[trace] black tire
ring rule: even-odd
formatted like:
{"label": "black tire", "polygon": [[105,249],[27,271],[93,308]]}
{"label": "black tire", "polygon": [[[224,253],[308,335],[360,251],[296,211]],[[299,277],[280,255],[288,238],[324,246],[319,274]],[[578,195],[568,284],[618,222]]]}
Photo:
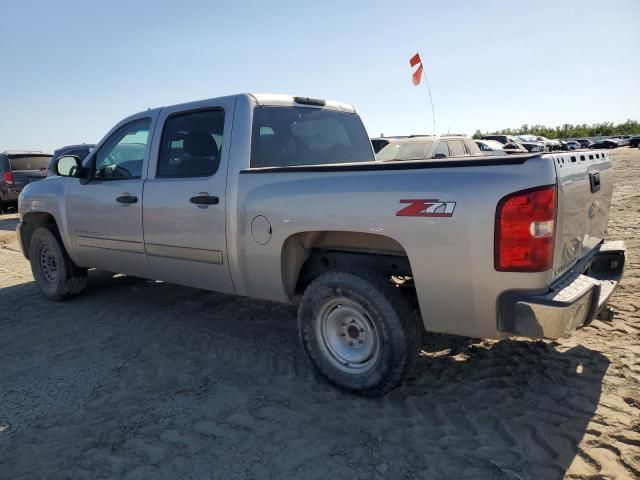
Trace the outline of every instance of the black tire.
{"label": "black tire", "polygon": [[43,295],[48,299],[54,301],[65,300],[82,292],[87,285],[87,270],[76,266],[68,256],[58,232],[54,226],[44,226],[36,229],[32,234],[29,245],[29,258],[34,279]]}
{"label": "black tire", "polygon": [[[331,382],[349,391],[368,396],[380,396],[399,385],[415,360],[420,344],[421,330],[418,319],[409,301],[399,288],[393,285],[388,277],[372,271],[360,271],[348,272],[330,271],[316,278],[306,289],[298,310],[298,325],[301,341],[315,367]],[[378,347],[371,347],[373,338]]]}

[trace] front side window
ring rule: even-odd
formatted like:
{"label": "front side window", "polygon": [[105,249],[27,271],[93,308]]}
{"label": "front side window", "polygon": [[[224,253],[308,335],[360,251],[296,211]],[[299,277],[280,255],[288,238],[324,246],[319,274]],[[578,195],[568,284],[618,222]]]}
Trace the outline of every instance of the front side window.
{"label": "front side window", "polygon": [[360,118],[356,114],[325,109],[302,107],[283,107],[259,106],[254,109],[251,161],[251,168],[305,165],[316,165],[374,161],[372,146]]}
{"label": "front side window", "polygon": [[119,179],[140,178],[142,174],[142,169],[146,153],[149,136],[150,118],[144,118],[132,122],[121,127],[104,143],[96,153],[93,177],[97,179]]}
{"label": "front side window", "polygon": [[223,141],[224,111],[220,109],[185,113],[172,116],[167,119],[163,132],[159,156],[157,177],[197,177],[214,175],[220,166],[220,154]]}

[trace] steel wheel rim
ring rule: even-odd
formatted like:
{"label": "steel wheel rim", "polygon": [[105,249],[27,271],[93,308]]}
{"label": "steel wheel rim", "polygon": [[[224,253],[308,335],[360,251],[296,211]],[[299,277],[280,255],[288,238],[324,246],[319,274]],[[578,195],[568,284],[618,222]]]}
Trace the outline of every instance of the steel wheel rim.
{"label": "steel wheel rim", "polygon": [[55,284],[58,279],[58,265],[57,258],[51,250],[47,245],[42,245],[39,249],[39,260],[41,272],[48,283]]}
{"label": "steel wheel rim", "polygon": [[352,300],[342,297],[329,299],[319,310],[316,321],[318,339],[323,352],[333,365],[344,372],[353,374],[366,372],[373,367],[380,355],[380,341],[377,328],[363,307]]}

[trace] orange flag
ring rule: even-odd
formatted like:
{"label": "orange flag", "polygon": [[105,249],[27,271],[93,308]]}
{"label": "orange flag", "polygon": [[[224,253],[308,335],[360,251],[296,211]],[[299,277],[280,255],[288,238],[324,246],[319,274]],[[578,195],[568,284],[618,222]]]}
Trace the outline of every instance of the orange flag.
{"label": "orange flag", "polygon": [[410,66],[413,67],[418,65],[418,68],[413,72],[412,77],[413,84],[417,86],[420,83],[423,71],[423,67],[420,56],[417,52],[410,60]]}

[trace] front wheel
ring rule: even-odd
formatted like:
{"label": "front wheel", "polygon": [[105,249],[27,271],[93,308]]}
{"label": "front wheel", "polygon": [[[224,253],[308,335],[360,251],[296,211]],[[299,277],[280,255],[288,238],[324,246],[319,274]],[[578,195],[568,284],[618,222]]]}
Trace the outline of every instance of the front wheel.
{"label": "front wheel", "polygon": [[398,287],[394,286],[388,278],[376,272],[362,271],[353,273],[332,271],[321,275],[308,286],[299,307],[298,323],[301,340],[315,367],[331,382],[345,389],[366,395],[382,395],[398,385],[413,362],[419,346],[420,329],[417,318],[408,300]]}
{"label": "front wheel", "polygon": [[47,299],[57,301],[64,300],[73,295],[79,294],[85,287],[87,282],[87,271],[75,265],[68,255],[57,230],[53,227],[39,227],[32,234],[29,245],[29,258],[34,279],[42,293]]}

